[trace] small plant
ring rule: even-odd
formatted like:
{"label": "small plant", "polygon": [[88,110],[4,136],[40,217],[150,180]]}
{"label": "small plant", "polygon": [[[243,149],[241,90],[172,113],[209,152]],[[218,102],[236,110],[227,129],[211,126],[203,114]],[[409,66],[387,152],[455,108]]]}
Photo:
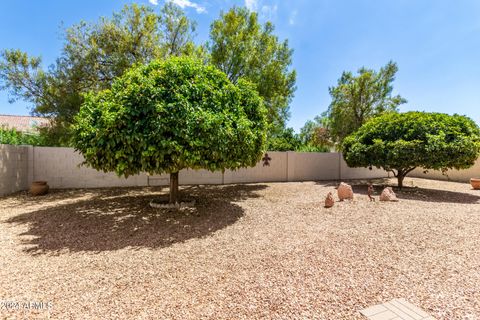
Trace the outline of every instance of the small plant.
{"label": "small plant", "polygon": [[30,132],[26,133],[18,131],[14,128],[0,127],[0,144],[19,145],[30,145],[39,146],[44,145],[43,137],[38,133],[34,132]]}
{"label": "small plant", "polygon": [[303,145],[299,147],[296,151],[299,152],[330,152],[330,148],[327,146],[320,146],[309,144],[305,145]]}

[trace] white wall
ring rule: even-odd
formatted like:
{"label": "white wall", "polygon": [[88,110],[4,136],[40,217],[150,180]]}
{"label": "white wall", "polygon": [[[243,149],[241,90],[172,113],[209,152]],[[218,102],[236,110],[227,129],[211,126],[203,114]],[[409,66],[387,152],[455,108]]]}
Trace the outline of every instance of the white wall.
{"label": "white wall", "polygon": [[426,173],[427,174],[423,173],[424,169],[418,168],[412,171],[408,176],[423,178],[441,180],[448,180],[462,182],[469,182],[470,178],[480,178],[480,159],[478,159],[473,167],[468,169],[460,170],[448,170],[444,176],[441,171],[430,170]]}
{"label": "white wall", "polygon": [[255,167],[249,168],[244,168],[233,171],[227,169],[224,174],[224,184],[237,183],[269,182],[278,182],[287,181],[287,174],[288,156],[287,152],[268,152],[268,154],[271,159],[269,162],[269,166],[264,166],[263,161],[260,161]]}
{"label": "white wall", "polygon": [[[32,181],[39,180],[46,180],[51,188],[85,188],[135,186],[156,186],[169,184],[169,176],[165,174],[152,176],[145,174],[133,176],[127,179],[118,177],[113,173],[104,173],[81,165],[83,157],[71,148],[41,147],[0,145],[0,196],[22,190],[28,189]],[[180,184],[221,184],[294,181],[369,179],[387,177],[386,171],[374,168],[370,170],[366,168],[349,168],[339,153],[268,152],[271,159],[269,166],[264,166],[261,160],[255,167],[223,172],[210,172],[206,170],[181,170],[179,177]],[[471,177],[480,177],[480,158],[472,168],[464,170],[454,170],[448,171],[446,176],[440,172],[431,170],[426,174],[419,168],[410,173],[409,176],[425,178],[468,182]]]}
{"label": "white wall", "polygon": [[288,181],[297,181],[320,180],[335,180],[340,178],[340,169],[339,171],[340,159],[338,153],[321,153],[299,152],[289,152],[288,164],[290,169],[288,179]]}
{"label": "white wall", "polygon": [[[169,176],[165,174],[150,176],[143,174],[132,176],[127,179],[118,177],[113,173],[105,173],[80,165],[83,161],[83,157],[71,148],[43,147],[26,147],[2,146],[0,157],[2,164],[0,194],[5,194],[19,190],[27,189],[32,181],[41,180],[46,180],[51,188],[85,188],[135,186],[156,186],[169,184]],[[376,169],[372,170],[361,168],[348,168],[339,153],[308,153],[286,152],[267,152],[271,159],[269,167],[264,165],[262,160],[255,167],[236,170],[227,170],[223,172],[210,172],[206,170],[182,170],[179,175],[179,184],[221,184],[267,182],[355,179],[387,177],[386,171]]]}
{"label": "white wall", "polygon": [[84,159],[82,155],[74,151],[74,148],[46,147],[33,147],[33,154],[34,163],[33,174],[33,180],[46,180],[51,188],[89,188],[119,186],[143,186],[147,185],[147,176],[143,174],[127,178],[120,178],[113,173],[106,173],[80,165]]}
{"label": "white wall", "polygon": [[344,160],[342,155],[340,152],[339,156],[341,157],[341,165],[340,169],[341,173],[341,179],[366,179],[381,178],[385,177],[389,174],[382,169],[372,167],[372,169],[366,168],[350,168]]}
{"label": "white wall", "polygon": [[28,146],[20,146],[4,145],[0,144],[0,196],[18,191],[28,189]]}

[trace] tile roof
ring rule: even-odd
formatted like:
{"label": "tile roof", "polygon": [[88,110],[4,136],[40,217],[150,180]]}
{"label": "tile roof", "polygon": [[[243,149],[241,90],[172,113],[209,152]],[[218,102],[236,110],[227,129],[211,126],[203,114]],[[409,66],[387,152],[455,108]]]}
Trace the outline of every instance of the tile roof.
{"label": "tile roof", "polygon": [[48,118],[31,116],[6,115],[0,115],[0,127],[14,128],[19,131],[24,131],[22,132],[34,130],[35,127],[43,127],[48,126],[50,121]]}

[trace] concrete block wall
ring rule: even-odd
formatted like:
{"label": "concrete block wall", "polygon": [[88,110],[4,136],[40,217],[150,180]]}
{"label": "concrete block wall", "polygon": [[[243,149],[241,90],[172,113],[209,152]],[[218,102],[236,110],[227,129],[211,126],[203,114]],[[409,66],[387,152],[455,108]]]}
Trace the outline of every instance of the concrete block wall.
{"label": "concrete block wall", "polygon": [[33,180],[46,180],[51,188],[88,188],[134,186],[147,186],[147,177],[145,174],[129,177],[128,179],[120,178],[114,173],[106,173],[80,165],[84,159],[82,155],[76,152],[72,148],[50,147],[33,147]]}
{"label": "concrete block wall", "polygon": [[[108,187],[137,186],[161,186],[170,184],[168,174],[150,176],[146,174],[140,174],[127,179],[119,177],[112,173],[105,173],[80,165],[83,161],[82,155],[69,148],[0,145],[0,196],[22,190],[28,189],[32,181],[39,180],[46,180],[51,188],[85,188]],[[297,181],[334,180],[369,179],[387,177],[386,171],[374,168],[370,170],[366,168],[349,168],[339,153],[268,152],[271,159],[269,166],[264,166],[261,160],[255,167],[221,172],[210,172],[206,170],[181,170],[179,177],[180,184],[222,184]],[[471,177],[480,177],[480,158],[472,168],[464,170],[451,170],[445,175],[438,171],[431,170],[426,175],[421,168],[414,170],[408,176],[435,179],[468,182]]]}
{"label": "concrete block wall", "polygon": [[445,175],[440,171],[434,170],[430,170],[426,173],[424,173],[424,169],[418,168],[412,171],[409,175],[411,177],[415,177],[431,179],[440,180],[447,180],[461,182],[469,182],[470,178],[480,178],[480,159],[478,159],[473,167],[468,169],[460,170],[451,170],[447,171]]}
{"label": "concrete block wall", "polygon": [[340,179],[340,170],[339,172],[340,159],[338,153],[322,153],[300,152],[288,152],[288,163],[289,169],[288,181],[297,181],[320,180],[336,180]]}
{"label": "concrete block wall", "polygon": [[[222,184],[243,183],[266,182],[277,182],[286,181],[287,173],[287,152],[268,152],[270,158],[272,159],[269,166],[264,166],[261,160],[255,167],[247,168],[243,168],[236,170],[227,170],[223,173],[219,171],[215,172],[211,172],[207,170],[193,170],[189,169],[180,171],[179,176],[179,183],[184,185],[195,184]],[[155,175],[148,178],[150,186],[169,185],[169,175],[164,174],[162,175]]]}
{"label": "concrete block wall", "polygon": [[[223,178],[221,172],[211,172],[207,170],[195,170],[190,169],[186,170],[179,171],[179,184],[187,185],[196,184],[222,184]],[[162,186],[169,185],[169,174],[163,174],[161,175],[157,175],[147,176],[147,181],[146,185],[151,186]]]}
{"label": "concrete block wall", "polygon": [[28,154],[29,146],[23,146],[1,145],[0,143],[0,196],[1,196],[18,191],[28,189]]}
{"label": "concrete block wall", "polygon": [[268,152],[268,155],[271,159],[268,166],[265,166],[262,160],[255,167],[247,168],[243,168],[236,170],[226,170],[224,174],[224,184],[241,183],[270,182],[278,182],[287,181],[288,167],[288,152]]}
{"label": "concrete block wall", "polygon": [[347,163],[345,162],[341,153],[337,154],[340,158],[340,179],[366,179],[383,178],[388,176],[388,173],[381,169],[376,168],[372,166],[372,169],[368,168],[352,168],[348,167]]}
{"label": "concrete block wall", "polygon": [[[0,195],[27,189],[32,181],[41,180],[46,180],[51,188],[88,188],[134,186],[161,186],[170,184],[168,174],[150,176],[146,174],[140,174],[127,179],[117,176],[113,173],[105,173],[81,165],[83,158],[81,154],[77,153],[71,148],[2,146],[0,158],[2,171],[0,173]],[[360,168],[349,168],[338,153],[267,152],[270,158],[270,165],[265,167],[262,160],[255,167],[221,172],[210,172],[206,170],[182,170],[179,175],[179,182],[184,185],[193,184],[222,184],[268,182],[356,179],[378,178],[389,176],[385,171],[376,169],[371,170]]]}

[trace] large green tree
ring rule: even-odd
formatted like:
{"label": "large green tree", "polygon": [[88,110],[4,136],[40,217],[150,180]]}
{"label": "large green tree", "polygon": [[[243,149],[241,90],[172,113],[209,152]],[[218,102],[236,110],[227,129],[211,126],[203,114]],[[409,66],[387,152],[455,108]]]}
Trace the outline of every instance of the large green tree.
{"label": "large green tree", "polygon": [[194,42],[194,38],[196,27],[196,22],[189,19],[185,14],[181,8],[172,2],[166,2],[162,9],[159,18],[160,29],[162,37],[162,54],[164,58],[172,56],[190,55],[197,50]]}
{"label": "large green tree", "polygon": [[261,99],[251,83],[240,78],[236,84],[231,83],[223,72],[212,66],[207,66],[198,60],[186,57],[174,57],[163,61],[156,60],[147,65],[134,68],[114,82],[111,89],[88,94],[76,119],[74,130],[74,147],[84,155],[86,164],[98,170],[111,171],[126,177],[143,172],[154,174],[170,173],[170,202],[174,203],[178,201],[178,172],[185,168],[214,170],[234,169],[256,165],[265,148],[266,134],[266,110]]}
{"label": "large green tree", "polygon": [[337,86],[328,89],[332,99],[327,111],[322,115],[327,118],[329,131],[336,143],[341,144],[344,138],[362,126],[368,119],[386,112],[393,112],[398,111],[398,106],[407,101],[399,95],[393,96],[392,94],[395,75],[398,69],[394,62],[390,62],[378,71],[365,68],[358,69],[358,75],[355,75],[351,72],[344,72],[338,81]]}
{"label": "large green tree", "polygon": [[291,69],[293,49],[289,48],[288,41],[280,41],[274,33],[274,27],[272,23],[268,22],[262,25],[259,23],[257,13],[251,12],[245,8],[235,7],[226,12],[221,14],[219,18],[212,23],[208,45],[211,63],[227,74],[228,78],[235,84],[242,77],[256,84],[258,92],[264,99],[268,112],[268,119],[271,126],[271,132],[275,131],[280,135],[289,116],[289,106],[295,90],[296,72]]}
{"label": "large green tree", "polygon": [[99,91],[110,87],[114,79],[122,74],[134,64],[143,64],[160,57],[164,58],[171,55],[192,54],[196,52],[193,42],[194,24],[184,15],[183,11],[172,3],[166,3],[158,15],[152,8],[135,4],[126,6],[119,12],[110,17],[104,17],[94,23],[80,22],[65,30],[64,45],[60,56],[49,69],[44,69],[40,57],[33,57],[19,50],[5,50],[1,53],[0,68],[0,89],[8,90],[12,100],[21,99],[33,103],[34,113],[51,117],[56,125],[50,130],[55,144],[65,144],[69,137],[69,128],[83,101],[83,93],[91,91]]}
{"label": "large green tree", "polygon": [[398,186],[402,187],[405,176],[417,167],[445,171],[449,169],[464,169],[472,166],[478,158],[480,151],[480,129],[473,120],[464,116],[437,113],[410,112],[406,113],[389,113],[374,118],[365,123],[358,131],[345,138],[343,145],[343,155],[348,165],[352,167],[369,167],[374,166],[392,172],[398,180]]}

